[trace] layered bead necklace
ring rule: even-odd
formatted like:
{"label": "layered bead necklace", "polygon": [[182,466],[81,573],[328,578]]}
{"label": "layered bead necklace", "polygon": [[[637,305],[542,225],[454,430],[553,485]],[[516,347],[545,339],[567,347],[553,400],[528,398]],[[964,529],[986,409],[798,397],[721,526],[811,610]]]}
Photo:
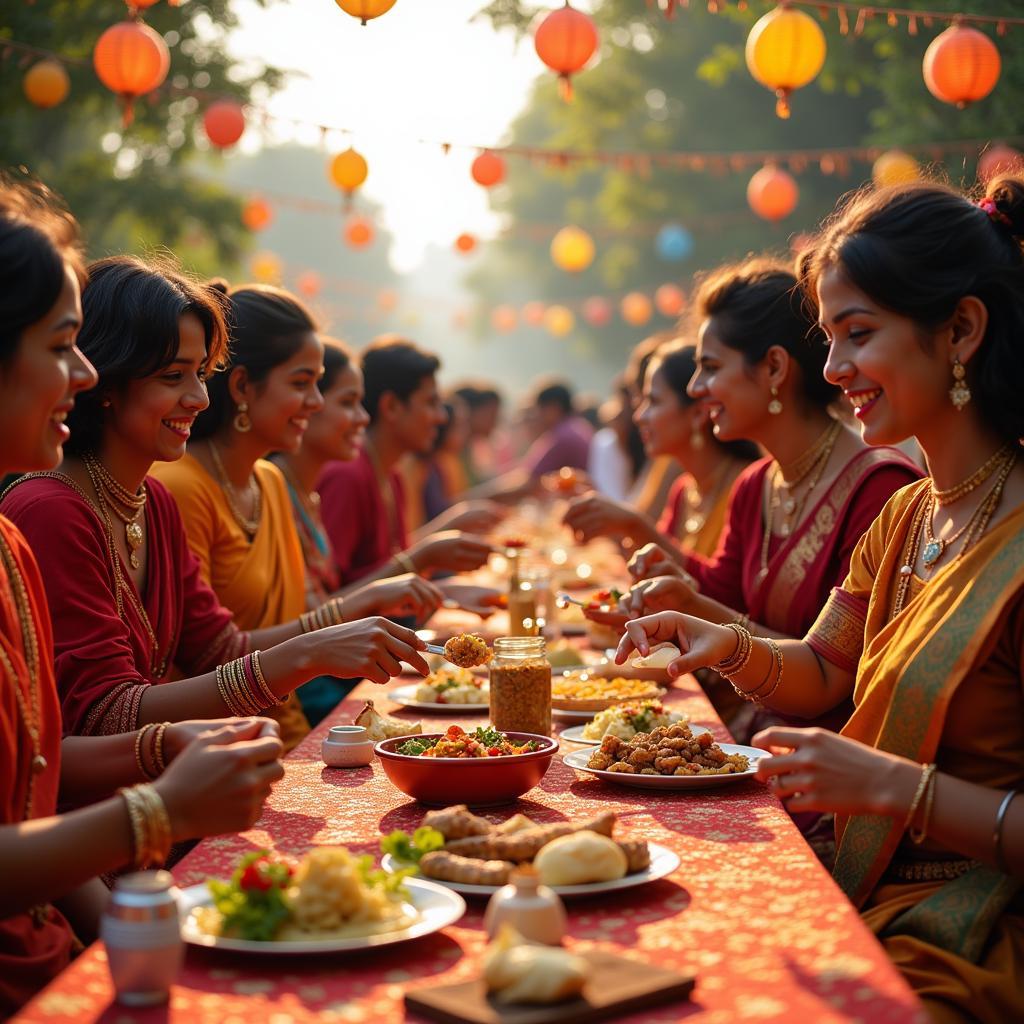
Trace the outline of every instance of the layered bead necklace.
{"label": "layered bead necklace", "polygon": [[111,511],[124,524],[125,538],[129,553],[129,563],[134,570],[140,568],[140,562],[137,552],[144,542],[144,536],[141,521],[147,498],[145,484],[141,485],[138,493],[134,494],[121,485],[92,453],[85,453],[83,457],[83,462],[98,497],[105,511]]}
{"label": "layered bead necklace", "polygon": [[249,475],[248,490],[253,510],[252,519],[245,516],[237,499],[237,492],[227,473],[216,443],[211,440],[208,446],[222,489],[233,517],[250,541],[255,537],[260,525],[262,510],[262,491],[253,473]]}

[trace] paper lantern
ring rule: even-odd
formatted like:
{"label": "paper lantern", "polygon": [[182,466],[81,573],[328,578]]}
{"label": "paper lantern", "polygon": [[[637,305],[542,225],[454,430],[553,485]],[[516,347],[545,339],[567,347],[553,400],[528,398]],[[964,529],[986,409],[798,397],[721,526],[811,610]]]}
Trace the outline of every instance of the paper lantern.
{"label": "paper lantern", "polygon": [[491,323],[495,330],[501,333],[506,333],[513,330],[517,326],[518,318],[516,311],[512,306],[503,304],[494,308],[491,314]]}
{"label": "paper lantern", "polygon": [[250,231],[262,231],[273,221],[273,210],[266,201],[258,197],[253,197],[246,201],[242,209],[242,222]]}
{"label": "paper lantern", "polygon": [[547,308],[544,315],[543,324],[547,331],[555,337],[563,337],[570,333],[575,325],[575,316],[570,309],[562,305],[552,305]]}
{"label": "paper lantern", "polygon": [[582,307],[582,315],[587,323],[596,327],[606,326],[611,320],[613,313],[613,307],[607,299],[599,296],[595,296],[584,300]]}
{"label": "paper lantern", "polygon": [[372,243],[375,234],[372,223],[361,217],[352,217],[346,222],[343,233],[345,241],[351,248],[360,249],[367,247]]}
{"label": "paper lantern", "polygon": [[536,301],[526,302],[522,309],[522,321],[529,326],[536,327],[543,325],[546,308],[543,302]]}
{"label": "paper lantern", "polygon": [[329,172],[331,182],[346,195],[346,200],[350,200],[354,191],[364,183],[368,175],[368,164],[364,157],[350,146],[348,149],[334,157],[330,165]]}
{"label": "paper lantern", "polygon": [[754,174],[748,183],[747,194],[748,203],[755,214],[766,220],[775,221],[783,219],[793,212],[797,204],[799,192],[796,182],[788,173],[773,165],[766,165]]}
{"label": "paper lantern", "polygon": [[211,104],[204,113],[203,122],[204,130],[210,142],[218,148],[225,149],[237,143],[244,133],[246,125],[243,109],[240,104],[232,100],[220,100]]}
{"label": "paper lantern", "polygon": [[133,11],[137,11],[147,9],[155,5],[159,0],[126,0],[128,8]]}
{"label": "paper lantern", "polygon": [[684,260],[692,253],[694,245],[693,235],[682,226],[678,224],[671,223],[665,225],[660,229],[656,238],[656,250],[662,259],[671,262],[678,262]]}
{"label": "paper lantern", "polygon": [[250,271],[257,282],[276,284],[280,283],[282,272],[282,264],[280,258],[272,252],[266,251],[255,253],[250,262]]}
{"label": "paper lantern", "polygon": [[686,303],[685,293],[677,286],[671,283],[667,283],[660,286],[655,292],[654,301],[655,306],[660,314],[667,317],[676,317],[684,310]]}
{"label": "paper lantern", "polygon": [[376,301],[377,305],[380,310],[385,313],[390,312],[395,309],[398,303],[398,294],[392,289],[383,289],[377,294]]}
{"label": "paper lantern", "polygon": [[878,187],[905,184],[919,180],[921,176],[921,170],[916,160],[908,154],[899,150],[890,150],[880,155],[875,161],[872,168],[872,177],[874,184]]}
{"label": "paper lantern", "polygon": [[923,74],[925,83],[930,92],[941,101],[955,105],[960,109],[987,96],[995,86],[1000,74],[1001,60],[997,47],[989,37],[977,29],[955,24],[943,32],[931,42],[923,58]]}
{"label": "paper lantern", "polygon": [[472,234],[466,233],[462,233],[455,239],[455,247],[458,252],[465,254],[469,254],[476,248],[477,242],[476,238]]}
{"label": "paper lantern", "polygon": [[593,55],[598,45],[598,34],[593,22],[588,16],[572,8],[567,0],[565,6],[548,14],[539,24],[534,37],[535,49],[542,62],[558,75],[561,95],[566,102],[572,98],[571,75],[583,68]]}
{"label": "paper lantern", "polygon": [[23,81],[23,90],[26,97],[33,105],[46,109],[59,105],[67,96],[70,90],[70,79],[63,64],[53,59],[43,59],[34,64],[25,75]]}
{"label": "paper lantern", "polygon": [[573,273],[584,271],[592,262],[595,254],[594,242],[588,233],[576,226],[568,226],[559,230],[552,241],[550,249],[552,259],[556,266],[565,271]]}
{"label": "paper lantern", "polygon": [[322,288],[322,280],[319,274],[312,270],[301,273],[297,279],[296,284],[297,288],[302,295],[308,298],[315,298],[320,292]]}
{"label": "paper lantern", "polygon": [[825,35],[815,19],[806,13],[783,5],[766,14],[755,23],[748,37],[745,52],[747,66],[756,81],[774,91],[777,98],[776,113],[781,119],[790,117],[789,99],[791,92],[806,85],[815,78],[823,66],[826,54]]}
{"label": "paper lantern", "polygon": [[651,301],[645,294],[638,292],[631,292],[624,296],[620,305],[620,311],[624,320],[632,326],[642,326],[650,320],[653,311]]}
{"label": "paper lantern", "polygon": [[135,99],[150,92],[161,85],[167,76],[170,65],[169,51],[162,37],[142,21],[126,20],[108,28],[100,37],[93,51],[93,63],[100,82],[121,98],[124,109],[123,122],[126,127],[133,121],[133,106]]}
{"label": "paper lantern", "polygon": [[395,4],[397,0],[335,0],[338,6],[346,13],[359,19],[362,25],[366,25],[368,21],[376,18],[388,12]]}
{"label": "paper lantern", "polygon": [[979,157],[977,168],[977,176],[979,180],[986,184],[992,179],[1004,174],[1012,174],[1019,175],[1024,173],[1024,154],[1017,150],[1004,144],[996,144],[985,150]]}
{"label": "paper lantern", "polygon": [[505,162],[500,156],[489,151],[484,151],[475,158],[471,166],[471,175],[476,182],[487,189],[503,182],[505,175]]}

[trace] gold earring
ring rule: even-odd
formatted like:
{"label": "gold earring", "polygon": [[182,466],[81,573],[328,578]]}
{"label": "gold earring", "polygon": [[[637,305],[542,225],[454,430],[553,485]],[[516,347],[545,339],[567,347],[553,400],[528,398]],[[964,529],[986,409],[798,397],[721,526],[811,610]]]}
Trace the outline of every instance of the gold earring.
{"label": "gold earring", "polygon": [[252,426],[251,420],[248,414],[248,404],[242,401],[238,406],[233,422],[234,429],[240,433],[244,433],[250,431]]}
{"label": "gold earring", "polygon": [[783,410],[783,406],[778,397],[778,389],[776,386],[772,385],[770,389],[772,397],[767,409],[770,415],[779,415]]}
{"label": "gold earring", "polygon": [[954,359],[952,370],[954,383],[949,392],[950,399],[957,411],[961,411],[970,401],[972,396],[969,388],[965,382],[966,371],[957,355]]}

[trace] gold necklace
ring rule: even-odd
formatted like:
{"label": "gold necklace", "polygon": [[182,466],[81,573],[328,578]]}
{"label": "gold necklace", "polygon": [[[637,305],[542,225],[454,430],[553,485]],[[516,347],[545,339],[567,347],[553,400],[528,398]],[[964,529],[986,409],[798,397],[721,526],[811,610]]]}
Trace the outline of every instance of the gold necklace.
{"label": "gold necklace", "polygon": [[87,453],[81,458],[100,501],[123,522],[125,529],[125,538],[129,551],[129,563],[134,570],[140,568],[140,561],[137,552],[144,542],[144,535],[140,520],[143,514],[147,498],[147,492],[144,483],[137,494],[133,494],[121,485],[94,455]]}
{"label": "gold necklace", "polygon": [[236,491],[226,471],[216,444],[211,440],[208,447],[219,478],[219,482],[224,493],[233,517],[251,541],[255,537],[261,521],[262,505],[262,492],[253,472],[249,478],[249,491],[253,505],[253,515],[251,519],[245,516],[236,500]]}
{"label": "gold necklace", "polygon": [[38,640],[27,589],[6,538],[0,532],[0,556],[11,591],[19,621],[23,649],[29,676],[27,698],[23,691],[13,665],[4,649],[0,645],[0,657],[4,670],[10,677],[20,714],[30,739],[32,754],[31,766],[27,786],[24,820],[28,820],[32,813],[35,777],[46,769],[47,761],[41,750],[41,719],[39,677],[40,660]]}
{"label": "gold necklace", "polygon": [[1004,458],[1013,451],[1013,445],[1005,445],[993,454],[988,460],[966,479],[953,487],[946,490],[937,490],[932,484],[932,495],[937,506],[942,507],[953,503],[970,493],[983,483],[999,466]]}
{"label": "gold necklace", "polygon": [[786,489],[791,489],[795,487],[806,477],[810,474],[824,450],[833,446],[838,435],[841,425],[838,420],[833,420],[826,429],[811,446],[787,467],[783,467],[779,461],[774,460]]}
{"label": "gold necklace", "polygon": [[730,461],[724,460],[716,473],[714,482],[709,490],[703,494],[695,485],[687,485],[685,492],[685,503],[693,511],[684,518],[682,525],[685,536],[691,536],[699,533],[707,523],[708,513],[702,510],[702,506],[709,510],[714,508],[729,477]]}

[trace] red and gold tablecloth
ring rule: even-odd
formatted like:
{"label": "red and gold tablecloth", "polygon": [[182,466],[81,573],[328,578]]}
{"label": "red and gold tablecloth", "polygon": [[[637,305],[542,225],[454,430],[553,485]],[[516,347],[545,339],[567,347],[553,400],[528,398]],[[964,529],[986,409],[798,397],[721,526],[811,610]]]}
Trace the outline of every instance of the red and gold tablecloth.
{"label": "red and gold tablecloth", "polygon": [[[486,814],[498,821],[518,810],[541,822],[582,817],[610,809],[620,816],[620,835],[647,838],[674,849],[683,857],[680,869],[669,879],[611,897],[568,903],[571,939],[697,974],[693,1000],[627,1018],[637,1022],[691,1020],[698,1024],[735,1024],[739,1022],[927,1024],[923,1009],[791,823],[778,801],[757,782],[686,794],[665,794],[609,786],[569,769],[556,757],[542,782],[515,806]],[[92,947],[16,1018],[19,1022],[139,1024],[168,1020],[173,1024],[298,1024],[376,1024],[404,1019],[402,993],[409,987],[461,981],[477,973],[484,938],[481,927],[482,904],[471,902],[466,917],[441,933],[386,950],[315,958],[251,958],[192,949],[169,1006],[142,1012],[114,1004],[102,946]],[[325,769],[319,757],[320,740],[329,725],[349,720],[371,692],[382,711],[394,711],[379,688],[365,683],[289,757],[285,778],[278,784],[257,827],[244,834],[203,841],[174,871],[182,886],[227,873],[245,850],[270,846],[297,856],[315,844],[344,844],[359,852],[376,852],[379,834],[417,826],[424,810],[390,785],[377,765],[359,770]],[[720,740],[729,737],[695,682],[686,681],[666,699],[697,723],[711,726]]]}

